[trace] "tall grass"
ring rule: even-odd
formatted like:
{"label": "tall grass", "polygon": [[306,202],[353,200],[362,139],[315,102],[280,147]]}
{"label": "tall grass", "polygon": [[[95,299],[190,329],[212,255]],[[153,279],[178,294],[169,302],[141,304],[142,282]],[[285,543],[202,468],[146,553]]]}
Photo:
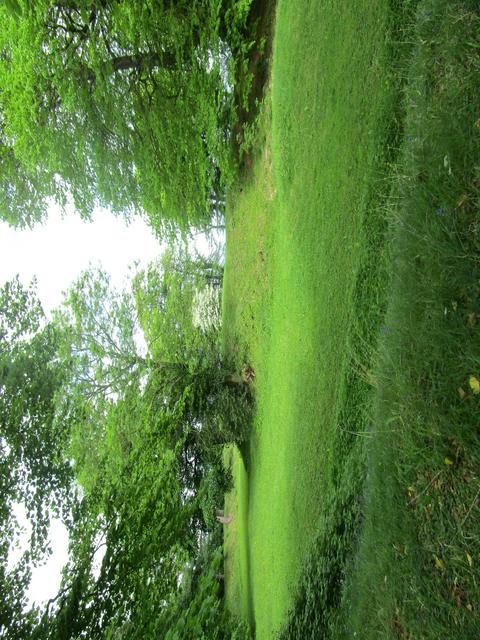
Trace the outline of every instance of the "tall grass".
{"label": "tall grass", "polygon": [[480,377],[480,339],[477,326],[480,300],[479,224],[480,108],[480,16],[477,2],[427,0],[418,6],[415,42],[405,100],[407,111],[403,149],[391,208],[392,226],[392,292],[385,322],[378,374],[379,385],[368,465],[366,521],[351,587],[348,629],[363,638],[413,637],[417,638],[477,637],[480,622],[478,609],[480,544],[478,529],[480,444],[478,426],[479,397],[476,382]]}

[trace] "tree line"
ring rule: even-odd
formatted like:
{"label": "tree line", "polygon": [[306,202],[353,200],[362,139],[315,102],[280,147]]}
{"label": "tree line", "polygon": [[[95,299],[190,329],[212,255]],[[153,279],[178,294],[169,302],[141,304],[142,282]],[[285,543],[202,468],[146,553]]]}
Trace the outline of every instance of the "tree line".
{"label": "tree line", "polygon": [[[215,509],[223,508],[223,496],[230,483],[222,462],[222,444],[245,441],[252,409],[252,386],[221,353],[218,326],[196,327],[192,306],[196,291],[207,285],[213,267],[173,250],[166,252],[162,261],[135,275],[130,292],[114,292],[104,271],[87,270],[68,291],[63,306],[46,319],[33,286],[24,287],[16,277],[0,290],[0,414],[2,418],[1,454],[0,559],[3,598],[0,611],[0,636],[10,638],[184,638],[205,637],[229,637],[236,630],[218,597],[221,586],[221,528],[215,520]],[[25,609],[31,570],[46,557],[49,521],[55,515],[60,516],[70,532],[70,553],[59,593],[42,608]],[[9,543],[15,535],[14,505],[22,501],[33,527],[28,547],[14,569],[8,571]]]}
{"label": "tree line", "polygon": [[[0,577],[0,637],[51,639],[242,637],[246,632],[229,618],[217,596],[221,590],[221,530],[213,515],[230,483],[222,464],[222,446],[233,441],[243,447],[251,418],[253,401],[250,381],[222,351],[218,325],[196,324],[192,311],[206,287],[218,287],[222,276],[219,265],[172,248],[163,259],[135,277],[130,292],[113,292],[107,273],[86,271],[70,289],[62,307],[46,318],[33,286],[25,287],[15,278],[0,289]],[[127,218],[140,213],[160,237],[222,225],[226,189],[236,174],[231,148],[236,115],[243,99],[233,85],[251,46],[248,23],[251,0],[37,0],[3,0],[0,4],[0,218],[19,228],[43,222],[53,201],[64,208],[69,204],[86,220],[99,204]],[[70,533],[70,552],[59,593],[43,607],[27,607],[27,595],[32,571],[48,554],[48,528],[52,517],[60,517]],[[9,567],[10,546],[20,533],[14,507],[21,502],[32,525],[28,547],[14,568]]]}

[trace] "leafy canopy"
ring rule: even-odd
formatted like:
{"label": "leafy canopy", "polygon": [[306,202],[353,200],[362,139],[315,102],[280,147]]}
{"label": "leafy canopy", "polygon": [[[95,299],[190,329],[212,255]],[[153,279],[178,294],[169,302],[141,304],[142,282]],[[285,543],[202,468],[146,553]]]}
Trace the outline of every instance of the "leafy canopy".
{"label": "leafy canopy", "polygon": [[[41,639],[144,637],[168,630],[169,637],[228,637],[230,624],[218,599],[219,584],[212,571],[219,568],[218,558],[182,597],[176,595],[180,578],[191,569],[197,576],[200,554],[206,541],[221,542],[214,509],[221,507],[225,480],[221,463],[221,444],[244,439],[251,398],[250,387],[221,355],[218,325],[197,325],[193,311],[198,292],[220,282],[222,268],[213,261],[193,258],[177,247],[166,254],[162,262],[137,275],[131,293],[113,291],[107,274],[97,269],[84,272],[66,295],[64,304],[48,322],[42,311],[33,287],[24,288],[17,278],[0,289],[0,413],[2,421],[1,456],[0,549],[2,594],[0,635],[10,638],[31,637]],[[31,568],[46,557],[48,525],[53,513],[61,515],[70,533],[70,554],[58,594],[42,609],[24,611]],[[8,566],[9,546],[16,533],[13,513],[16,503],[23,503],[33,526],[29,547],[13,571]],[[146,344],[140,344],[143,327]]]}
{"label": "leafy canopy", "polygon": [[43,218],[50,198],[64,206],[70,197],[79,213],[87,218],[95,205],[103,205],[126,215],[145,210],[153,227],[159,232],[174,223],[183,227],[205,225],[220,200],[231,170],[228,148],[232,117],[232,47],[237,45],[249,2],[228,0],[192,1],[144,0],[134,3],[117,0],[39,0],[34,3],[20,0],[0,4],[0,215],[13,225],[30,225]]}

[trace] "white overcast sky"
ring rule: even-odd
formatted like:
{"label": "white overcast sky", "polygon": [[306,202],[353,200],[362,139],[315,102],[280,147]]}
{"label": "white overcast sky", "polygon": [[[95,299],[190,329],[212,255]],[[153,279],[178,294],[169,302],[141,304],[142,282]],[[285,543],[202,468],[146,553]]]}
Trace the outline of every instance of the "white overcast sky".
{"label": "white overcast sky", "polygon": [[112,285],[121,289],[128,274],[128,267],[138,260],[145,265],[159,255],[162,247],[145,222],[137,216],[128,226],[123,218],[114,216],[107,211],[101,210],[95,211],[92,222],[82,221],[79,216],[72,212],[62,218],[58,209],[52,208],[46,222],[30,230],[16,230],[0,221],[0,286],[18,273],[25,285],[36,275],[38,282],[38,294],[45,310],[49,311],[59,305],[62,299],[62,292],[66,290],[76,277],[91,264],[96,265],[100,264],[112,275]]}
{"label": "white overcast sky", "polygon": [[[84,222],[72,211],[62,218],[58,209],[52,207],[47,221],[31,230],[16,230],[0,221],[0,287],[18,273],[23,284],[28,284],[35,275],[38,283],[37,293],[47,314],[62,302],[62,294],[83,270],[87,269],[90,265],[101,266],[110,273],[115,288],[123,288],[129,276],[128,267],[138,261],[142,267],[160,255],[162,247],[145,222],[137,217],[128,226],[121,217],[115,217],[107,211],[99,210],[94,213],[92,222]],[[33,572],[29,598],[39,604],[57,593],[60,583],[60,571],[67,559],[68,535],[61,522],[54,520],[50,530],[50,537],[53,552],[46,564]],[[24,522],[22,510],[19,506],[16,515]],[[18,552],[11,555],[11,565],[18,557]]]}

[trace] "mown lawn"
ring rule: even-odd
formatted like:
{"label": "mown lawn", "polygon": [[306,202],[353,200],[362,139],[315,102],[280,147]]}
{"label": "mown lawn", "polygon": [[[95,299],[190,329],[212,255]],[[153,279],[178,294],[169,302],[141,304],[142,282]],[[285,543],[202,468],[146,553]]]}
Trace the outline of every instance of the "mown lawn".
{"label": "mown lawn", "polygon": [[[248,575],[239,558],[247,558],[250,596],[241,600],[252,605],[246,614],[255,620],[257,638],[269,638],[279,629],[290,605],[303,562],[326,511],[326,496],[334,492],[339,456],[346,462],[352,450],[352,438],[339,438],[338,425],[349,392],[346,385],[353,353],[349,342],[356,309],[355,289],[361,264],[368,258],[369,241],[363,230],[372,192],[382,188],[379,158],[383,158],[394,92],[386,69],[388,62],[389,9],[382,3],[358,2],[353,10],[350,2],[293,4],[278,3],[271,86],[272,118],[263,123],[264,131],[272,131],[271,147],[259,153],[253,175],[239,189],[228,218],[224,314],[227,348],[248,345],[248,356],[255,366],[258,410],[250,445],[250,463],[247,479],[242,475],[239,510],[244,513],[244,501],[248,501],[247,517],[238,518],[239,547],[230,594],[235,591],[235,577]],[[353,462],[347,475],[359,475]],[[246,537],[239,531],[248,528]]]}
{"label": "mown lawn", "polygon": [[283,628],[283,638],[440,638],[464,628],[468,638],[478,626],[478,504],[478,440],[476,379],[480,380],[478,226],[480,108],[478,10],[473,2],[338,1],[277,3],[270,97],[262,119],[254,166],[230,197],[227,225],[227,254],[224,299],[225,348],[253,364],[256,374],[257,414],[250,441],[247,469],[234,453],[235,490],[226,503],[236,518],[226,533],[227,602],[232,610],[253,622],[257,638],[270,639]]}

